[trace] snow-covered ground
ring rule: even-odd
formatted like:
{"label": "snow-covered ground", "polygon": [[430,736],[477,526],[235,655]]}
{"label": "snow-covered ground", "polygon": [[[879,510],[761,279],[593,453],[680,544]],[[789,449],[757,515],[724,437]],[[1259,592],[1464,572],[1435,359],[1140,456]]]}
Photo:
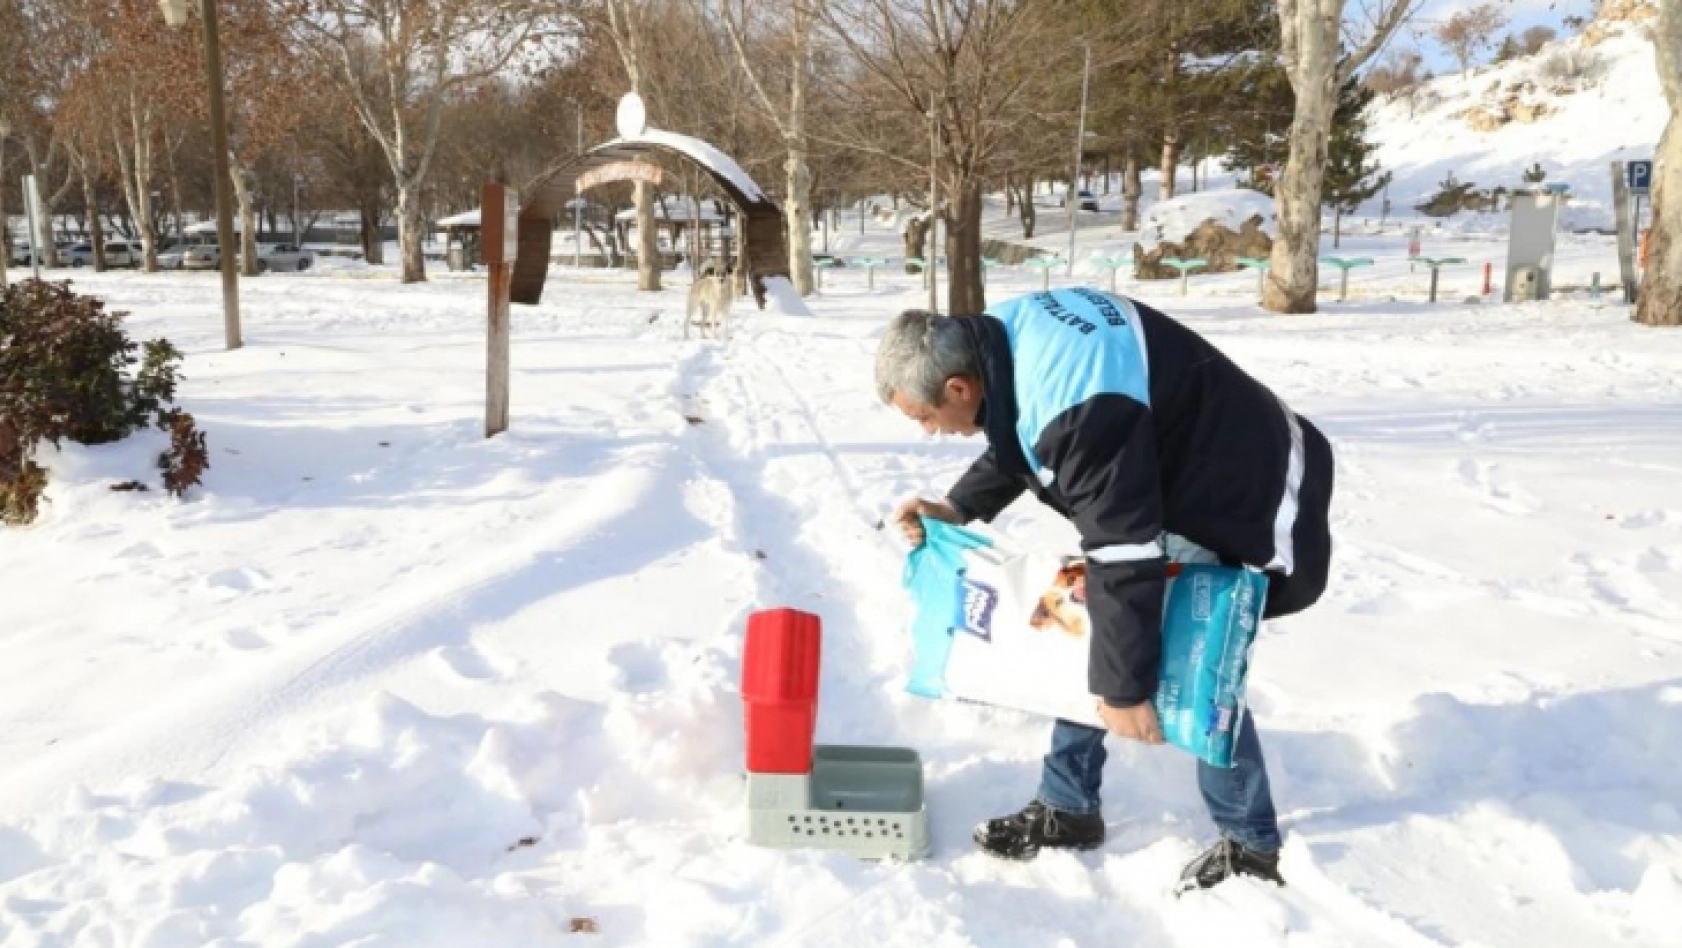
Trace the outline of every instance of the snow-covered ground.
{"label": "snow-covered ground", "polygon": [[[1289,838],[1284,891],[1244,881],[1176,901],[1167,894],[1179,868],[1209,837],[1186,755],[1117,744],[1105,782],[1110,841],[1101,851],[1006,865],[972,851],[968,828],[1029,798],[1048,729],[1041,719],[908,697],[902,548],[877,522],[901,495],[945,488],[979,446],[928,439],[872,397],[871,354],[886,316],[927,299],[915,276],[834,269],[806,320],[756,313],[744,302],[729,343],[679,340],[686,277],[641,295],[629,273],[555,271],[542,307],[515,309],[512,431],[483,440],[483,282],[469,274],[403,287],[387,271],[329,269],[244,282],[246,348],[222,351],[216,274],[76,274],[79,287],[131,312],[135,336],[167,335],[188,353],[181,398],[209,433],[214,467],[185,502],[107,488],[150,473],[157,439],[46,454],[54,479],[39,523],[0,532],[0,947],[28,946],[860,945],[1665,946],[1682,924],[1682,492],[1682,335],[1632,325],[1625,307],[1585,297],[1511,307],[1464,303],[1499,244],[1453,236],[1469,267],[1444,273],[1444,305],[1430,306],[1394,229],[1345,241],[1379,262],[1317,317],[1268,317],[1253,306],[1253,275],[1195,278],[1183,300],[1174,283],[1127,285],[1208,336],[1325,428],[1339,450],[1334,584],[1321,606],[1267,630],[1256,649],[1252,693]],[[821,614],[826,630],[819,740],[914,746],[926,760],[935,855],[909,866],[755,849],[744,842],[739,656],[745,616],[785,603]],[[1615,270],[1609,239],[1570,238],[1557,284]],[[1000,524],[1025,542],[1069,544],[1070,529],[1026,501]],[[1039,287],[1035,271],[992,270],[991,298]],[[887,250],[893,238],[881,229],[833,242]]]}

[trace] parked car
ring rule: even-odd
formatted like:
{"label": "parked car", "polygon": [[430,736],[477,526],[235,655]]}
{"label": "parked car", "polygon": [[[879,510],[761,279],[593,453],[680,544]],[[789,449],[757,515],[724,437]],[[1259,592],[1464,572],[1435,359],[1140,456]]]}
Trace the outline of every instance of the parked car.
{"label": "parked car", "polygon": [[[1077,192],[1079,200],[1079,209],[1083,211],[1091,211],[1095,212],[1099,210],[1098,202],[1095,196],[1087,189],[1081,189]],[[1065,208],[1067,205],[1066,197],[1062,204]]]}
{"label": "parked car", "polygon": [[265,271],[272,270],[282,272],[290,271],[299,272],[309,269],[314,264],[314,252],[294,244],[283,243],[268,245],[258,245],[258,259],[259,269]]}
{"label": "parked car", "polygon": [[182,269],[184,256],[188,246],[176,241],[170,241],[160,246],[156,254],[159,269],[174,270]]}
{"label": "parked car", "polygon": [[181,268],[188,270],[215,270],[220,268],[220,260],[219,245],[212,243],[207,243],[188,246],[184,251],[181,262]]}
{"label": "parked car", "polygon": [[[125,241],[107,241],[104,246],[105,265],[109,267],[131,267],[138,263],[141,252],[139,247],[133,247]],[[72,267],[92,266],[94,262],[93,243],[85,241],[73,245],[67,250],[62,252],[62,261]]]}

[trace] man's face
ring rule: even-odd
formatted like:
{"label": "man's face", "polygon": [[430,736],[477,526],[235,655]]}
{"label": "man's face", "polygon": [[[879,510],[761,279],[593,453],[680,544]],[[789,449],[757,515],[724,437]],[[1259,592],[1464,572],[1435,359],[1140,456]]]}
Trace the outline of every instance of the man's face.
{"label": "man's face", "polygon": [[919,424],[926,434],[952,434],[971,436],[980,433],[981,429],[975,422],[983,391],[977,379],[964,376],[955,376],[944,381],[944,400],[940,406],[931,406],[916,401],[901,392],[895,392],[892,399],[894,406],[909,418]]}

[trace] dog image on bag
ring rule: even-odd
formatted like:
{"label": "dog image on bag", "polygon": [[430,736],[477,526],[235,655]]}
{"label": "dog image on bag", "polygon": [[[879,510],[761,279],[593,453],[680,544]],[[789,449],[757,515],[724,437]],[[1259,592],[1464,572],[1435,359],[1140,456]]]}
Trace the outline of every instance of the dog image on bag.
{"label": "dog image on bag", "polygon": [[1086,571],[1084,561],[1067,560],[1056,576],[1053,585],[1042,594],[1029,625],[1038,630],[1057,630],[1075,638],[1083,638],[1089,634],[1090,622],[1086,605]]}
{"label": "dog image on bag", "polygon": [[688,340],[692,324],[697,328],[703,338],[711,333],[721,338],[728,338],[728,319],[733,297],[728,273],[716,272],[697,279],[692,285],[688,295],[684,325],[684,338]]}

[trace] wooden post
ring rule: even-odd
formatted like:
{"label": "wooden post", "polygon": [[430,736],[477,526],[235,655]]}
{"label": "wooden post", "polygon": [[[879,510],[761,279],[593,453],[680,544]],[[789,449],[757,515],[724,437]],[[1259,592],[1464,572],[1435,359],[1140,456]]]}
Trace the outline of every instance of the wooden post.
{"label": "wooden post", "polygon": [[510,291],[517,250],[517,205],[500,182],[487,182],[482,185],[481,206],[481,249],[488,270],[487,287],[487,372],[485,436],[489,438],[508,429],[509,422],[510,324]]}

